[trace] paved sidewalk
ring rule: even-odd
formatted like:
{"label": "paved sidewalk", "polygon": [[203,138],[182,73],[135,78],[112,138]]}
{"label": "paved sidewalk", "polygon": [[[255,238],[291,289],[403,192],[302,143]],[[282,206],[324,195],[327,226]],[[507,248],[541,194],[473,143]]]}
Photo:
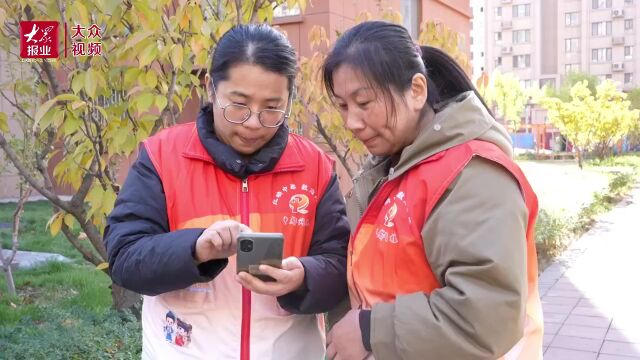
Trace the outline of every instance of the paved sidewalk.
{"label": "paved sidewalk", "polygon": [[636,186],[630,197],[600,219],[594,228],[573,245],[560,259],[546,270],[540,277],[540,285],[545,321],[545,360],[625,360],[640,359],[640,187]]}

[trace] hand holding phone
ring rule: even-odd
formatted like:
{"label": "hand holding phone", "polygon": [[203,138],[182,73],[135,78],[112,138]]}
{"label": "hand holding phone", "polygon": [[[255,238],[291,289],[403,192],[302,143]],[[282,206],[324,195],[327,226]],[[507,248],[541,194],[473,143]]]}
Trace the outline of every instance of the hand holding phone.
{"label": "hand holding phone", "polygon": [[305,271],[303,265],[297,257],[290,257],[283,260],[281,268],[272,267],[268,265],[260,265],[259,270],[264,274],[274,279],[274,281],[263,281],[257,277],[245,272],[240,272],[237,276],[238,282],[246,288],[258,294],[267,295],[276,297],[288,294],[301,288],[304,283]]}
{"label": "hand holding phone", "polygon": [[282,260],[284,238],[282,234],[266,233],[239,234],[237,241],[237,280],[247,289],[260,294],[274,296],[281,296],[301,288],[304,281],[304,268],[298,258],[292,257]]}

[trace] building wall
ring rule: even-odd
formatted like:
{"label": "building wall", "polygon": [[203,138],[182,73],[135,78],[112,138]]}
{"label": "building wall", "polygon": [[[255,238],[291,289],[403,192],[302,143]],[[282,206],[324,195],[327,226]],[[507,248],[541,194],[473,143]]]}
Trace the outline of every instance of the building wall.
{"label": "building wall", "polygon": [[471,61],[473,69],[472,74],[472,79],[475,80],[479,78],[485,70],[486,59],[486,55],[485,53],[487,44],[486,31],[486,21],[485,10],[486,12],[485,0],[471,0],[471,4],[473,17],[471,22],[472,24],[470,39],[471,55]]}

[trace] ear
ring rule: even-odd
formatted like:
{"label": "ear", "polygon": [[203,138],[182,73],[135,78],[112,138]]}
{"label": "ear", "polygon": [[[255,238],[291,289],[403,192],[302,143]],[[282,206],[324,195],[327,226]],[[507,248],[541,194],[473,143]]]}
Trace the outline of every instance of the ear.
{"label": "ear", "polygon": [[426,77],[422,74],[418,73],[413,76],[411,84],[408,95],[410,102],[409,104],[413,110],[420,111],[422,110],[426,102],[428,94],[427,81]]}
{"label": "ear", "polygon": [[211,88],[212,84],[211,79],[209,73],[205,74],[205,85],[209,101],[213,101],[214,98],[213,91]]}

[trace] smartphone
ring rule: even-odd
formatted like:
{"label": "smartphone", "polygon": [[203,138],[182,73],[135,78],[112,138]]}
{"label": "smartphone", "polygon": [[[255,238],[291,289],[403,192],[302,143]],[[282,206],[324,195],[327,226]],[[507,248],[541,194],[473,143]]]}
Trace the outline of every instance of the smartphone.
{"label": "smartphone", "polygon": [[259,271],[259,265],[267,265],[278,268],[281,268],[283,253],[284,237],[282,233],[239,233],[237,240],[237,273],[244,271],[264,281],[276,281],[271,277]]}

